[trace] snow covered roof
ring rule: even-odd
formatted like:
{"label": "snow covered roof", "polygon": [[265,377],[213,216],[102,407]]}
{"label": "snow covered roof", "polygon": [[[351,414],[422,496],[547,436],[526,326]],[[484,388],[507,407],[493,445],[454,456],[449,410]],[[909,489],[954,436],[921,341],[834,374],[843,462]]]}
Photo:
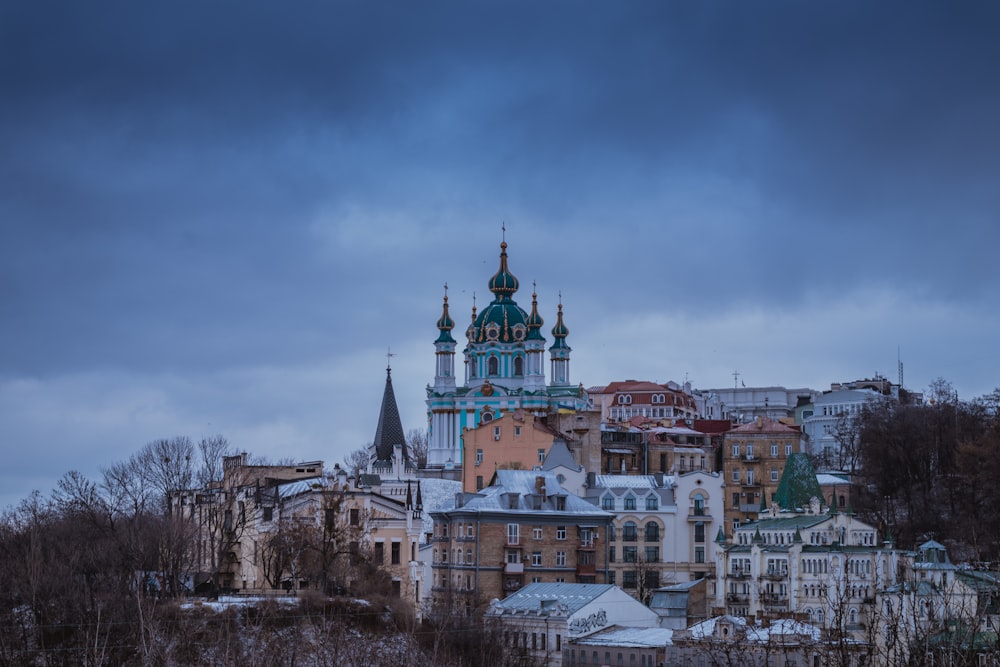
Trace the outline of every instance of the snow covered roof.
{"label": "snow covered roof", "polygon": [[831,486],[849,484],[849,480],[841,476],[828,473],[817,473],[816,476],[817,481],[820,486]]}
{"label": "snow covered roof", "polygon": [[531,583],[504,599],[494,603],[493,607],[502,612],[529,611],[539,611],[549,605],[564,605],[569,616],[603,595],[615,589],[615,585],[605,584],[548,583]]}
{"label": "snow covered roof", "polygon": [[[499,513],[526,513],[574,514],[582,517],[589,517],[603,522],[613,517],[613,514],[596,508],[592,503],[565,490],[559,483],[555,474],[547,471],[527,470],[497,470],[494,483],[475,494],[466,494],[461,507],[450,506],[442,509],[448,511],[478,513],[482,512]],[[537,485],[540,477],[544,491],[544,499],[536,509],[532,504],[532,497],[538,495]],[[565,498],[562,508],[553,501],[555,497]]]}
{"label": "snow covered roof", "polygon": [[[597,475],[595,478],[595,487],[607,489],[623,488],[642,489],[653,489],[660,488],[657,483],[656,477],[652,475]],[[665,484],[670,479],[668,476],[665,480]]]}
{"label": "snow covered roof", "polygon": [[278,493],[280,498],[285,499],[293,497],[312,490],[315,486],[325,487],[326,483],[323,477],[306,478],[278,485]]}
{"label": "snow covered roof", "polygon": [[634,628],[615,626],[615,627],[574,641],[575,644],[591,646],[611,646],[635,648],[652,648],[670,645],[672,641],[673,630],[666,628]]}

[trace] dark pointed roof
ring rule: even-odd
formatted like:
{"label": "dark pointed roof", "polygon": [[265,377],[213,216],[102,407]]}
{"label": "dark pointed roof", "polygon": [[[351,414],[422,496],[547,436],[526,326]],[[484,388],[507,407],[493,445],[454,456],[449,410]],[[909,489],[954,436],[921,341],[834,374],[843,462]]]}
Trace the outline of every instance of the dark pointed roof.
{"label": "dark pointed roof", "polygon": [[404,461],[409,459],[404,433],[391,381],[391,368],[386,367],[387,374],[385,388],[376,432],[373,444],[376,461],[392,461],[393,453],[395,445],[402,445]]}

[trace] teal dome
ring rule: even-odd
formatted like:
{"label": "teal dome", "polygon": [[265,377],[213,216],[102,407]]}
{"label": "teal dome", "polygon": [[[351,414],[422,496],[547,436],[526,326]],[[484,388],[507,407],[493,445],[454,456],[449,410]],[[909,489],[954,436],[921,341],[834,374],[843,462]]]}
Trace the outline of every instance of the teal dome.
{"label": "teal dome", "polygon": [[518,288],[518,280],[510,271],[507,264],[506,242],[502,242],[499,269],[489,281],[490,291],[495,295],[493,301],[483,308],[474,318],[467,335],[471,343],[484,343],[488,342],[515,343],[525,340],[529,335],[528,314],[511,298]]}
{"label": "teal dome", "polygon": [[438,339],[434,342],[441,343],[454,343],[456,342],[451,335],[451,331],[455,325],[454,321],[450,317],[448,307],[448,298],[446,293],[443,303],[443,310],[441,318],[438,320],[436,325],[440,332]]}
{"label": "teal dome", "polygon": [[565,340],[569,333],[568,329],[565,325],[563,319],[562,304],[559,303],[556,323],[552,330],[552,334],[555,340],[552,348],[566,348],[567,345]]}

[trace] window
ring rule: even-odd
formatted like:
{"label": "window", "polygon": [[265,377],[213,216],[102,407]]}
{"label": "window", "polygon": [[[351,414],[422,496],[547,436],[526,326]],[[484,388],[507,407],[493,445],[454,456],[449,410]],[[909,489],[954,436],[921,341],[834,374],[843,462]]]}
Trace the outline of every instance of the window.
{"label": "window", "polygon": [[701,493],[696,493],[693,498],[693,512],[695,516],[705,516],[705,496]]}
{"label": "window", "polygon": [[791,455],[792,453],[792,444],[786,444],[785,447],[785,455],[786,457]]}
{"label": "window", "polygon": [[623,524],[623,541],[630,541],[632,542],[637,541],[637,523],[630,521]]}
{"label": "window", "polygon": [[645,562],[650,563],[655,563],[659,562],[659,546],[646,546],[644,553]]}
{"label": "window", "polygon": [[484,479],[482,475],[477,475],[476,478],[476,487],[477,491],[483,489],[484,487]]}
{"label": "window", "polygon": [[392,542],[391,547],[391,564],[396,565],[400,564],[401,560],[401,542]]}
{"label": "window", "polygon": [[384,562],[384,542],[376,542],[374,545],[374,551],[373,558],[376,563],[381,564]]}
{"label": "window", "polygon": [[263,507],[262,510],[262,521],[267,522],[271,521],[273,517],[273,507]]}
{"label": "window", "polygon": [[694,543],[705,543],[705,524],[699,521],[695,523],[694,528]]}
{"label": "window", "polygon": [[566,526],[557,526],[556,531],[556,540],[566,540],[567,533]]}
{"label": "window", "polygon": [[624,498],[624,509],[627,511],[636,509],[636,500],[634,496],[629,495]]}
{"label": "window", "polygon": [[488,375],[497,375],[499,372],[499,360],[495,357],[490,357],[488,360]]}
{"label": "window", "polygon": [[472,565],[473,563],[473,551],[471,547],[466,553],[466,557],[465,561],[467,565]]}
{"label": "window", "polygon": [[541,448],[540,447],[537,451],[538,460],[540,463],[544,463],[546,455],[546,453],[545,449]]}
{"label": "window", "polygon": [[483,449],[477,449],[475,456],[475,465],[477,466],[481,465],[483,461],[484,455]]}
{"label": "window", "polygon": [[610,510],[608,511],[614,510],[614,500],[612,496],[607,495],[602,498],[602,509],[605,510]]}
{"label": "window", "polygon": [[747,458],[753,458],[754,454],[754,446],[751,442],[746,445],[746,454]]}
{"label": "window", "polygon": [[493,434],[494,440],[499,440],[501,436],[501,428],[499,425],[495,426],[493,430]]}
{"label": "window", "polygon": [[505,561],[509,564],[516,564],[520,562],[520,554],[518,550],[514,549],[507,549],[506,552]]}
{"label": "window", "polygon": [[524,374],[523,369],[523,357],[515,357],[514,362],[514,376],[521,376]]}
{"label": "window", "polygon": [[705,563],[705,547],[695,547],[695,563],[701,564]]}
{"label": "window", "polygon": [[360,512],[358,508],[351,508],[349,511],[349,524],[352,526],[356,526],[360,525]]}
{"label": "window", "polygon": [[623,575],[622,587],[626,589],[635,589],[637,586],[637,573],[633,570],[625,571],[622,573]]}
{"label": "window", "polygon": [[656,511],[658,508],[658,499],[655,495],[651,495],[646,498],[646,511]]}
{"label": "window", "polygon": [[733,444],[732,447],[732,456],[735,457],[739,457],[740,455],[740,445],[738,444]]}
{"label": "window", "polygon": [[626,546],[622,548],[623,562],[630,563],[635,563],[637,560],[637,556],[638,554],[636,546]]}
{"label": "window", "polygon": [[732,481],[735,482],[739,482],[740,480],[740,470],[737,468],[732,470]]}
{"label": "window", "polygon": [[543,531],[541,527],[534,527],[532,530],[532,538],[535,540],[541,540],[543,536]]}
{"label": "window", "polygon": [[612,563],[616,562],[616,549],[614,546],[610,546],[612,547],[609,547],[609,562]]}
{"label": "window", "polygon": [[659,525],[652,521],[645,523],[645,542],[658,542],[660,537]]}
{"label": "window", "polygon": [[536,551],[532,553],[531,562],[532,566],[539,567],[542,565],[542,555],[540,551]]}
{"label": "window", "polygon": [[556,551],[556,566],[566,566],[566,551]]}
{"label": "window", "polygon": [[732,506],[735,508],[739,507],[740,503],[740,496],[739,492],[734,492],[732,495]]}
{"label": "window", "polygon": [[507,538],[508,544],[515,545],[519,543],[519,524],[512,523],[507,525]]}
{"label": "window", "polygon": [[520,437],[521,433],[521,426],[515,426],[514,429],[514,436],[516,437]]}
{"label": "window", "polygon": [[779,471],[776,469],[771,469],[770,474],[770,478],[772,482],[778,482],[779,480]]}
{"label": "window", "polygon": [[773,458],[774,457],[778,456],[778,444],[775,442],[771,442],[770,445],[770,454]]}

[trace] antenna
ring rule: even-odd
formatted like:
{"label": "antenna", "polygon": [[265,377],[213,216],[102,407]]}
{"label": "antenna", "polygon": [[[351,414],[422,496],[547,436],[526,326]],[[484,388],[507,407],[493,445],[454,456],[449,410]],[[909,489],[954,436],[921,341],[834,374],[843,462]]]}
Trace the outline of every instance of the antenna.
{"label": "antenna", "polygon": [[901,347],[897,346],[897,359],[898,371],[899,387],[902,388],[904,379],[903,362],[901,361],[900,348]]}
{"label": "antenna", "polygon": [[738,386],[739,377],[740,373],[738,371],[734,370],[733,374],[732,374],[734,378],[734,389],[739,387]]}

